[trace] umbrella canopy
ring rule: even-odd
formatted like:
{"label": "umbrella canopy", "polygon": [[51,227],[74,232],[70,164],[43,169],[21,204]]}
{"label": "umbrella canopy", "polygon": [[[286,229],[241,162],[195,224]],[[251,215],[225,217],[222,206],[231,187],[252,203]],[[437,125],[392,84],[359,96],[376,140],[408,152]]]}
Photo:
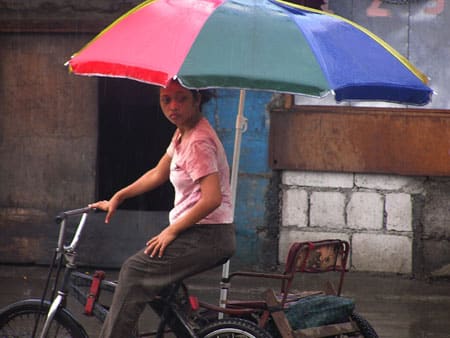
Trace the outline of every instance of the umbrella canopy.
{"label": "umbrella canopy", "polygon": [[406,59],[378,37],[353,22],[332,14],[282,1],[270,0],[152,0],[144,2],[117,20],[102,32],[68,62],[71,72],[81,75],[94,75],[129,78],[164,87],[172,77],[177,77],[183,85],[189,88],[232,88],[265,90],[321,97],[332,91],[337,101],[350,100],[379,100],[406,104],[423,105],[430,102],[432,91],[427,85],[427,78]]}

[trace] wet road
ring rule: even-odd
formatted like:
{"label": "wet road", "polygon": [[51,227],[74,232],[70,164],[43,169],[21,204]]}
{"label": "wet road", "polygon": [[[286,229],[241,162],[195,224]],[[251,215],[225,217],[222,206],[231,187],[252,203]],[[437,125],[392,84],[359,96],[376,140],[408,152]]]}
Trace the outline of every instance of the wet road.
{"label": "wet road", "polygon": [[[353,298],[356,302],[356,311],[364,316],[376,330],[380,337],[393,338],[450,338],[450,280],[437,280],[430,282],[413,280],[402,276],[390,275],[378,275],[352,272],[347,274],[344,286],[344,296]],[[31,267],[0,265],[0,307],[21,299],[40,297],[48,271],[47,267]],[[198,295],[201,299],[217,304],[219,297],[219,284],[221,269],[217,269],[190,279],[188,283],[192,292]],[[269,287],[278,287],[266,280],[251,281],[243,280],[233,282],[230,298],[258,297]],[[90,337],[96,337],[100,328],[99,322],[95,318],[83,316],[83,307],[71,299],[68,304],[70,310],[73,314],[84,326]],[[308,278],[299,278],[296,282],[297,288],[316,289],[326,281],[315,275]],[[146,313],[143,318],[146,323],[154,322],[152,313]],[[106,273],[108,278],[115,279],[118,271],[110,271]]]}

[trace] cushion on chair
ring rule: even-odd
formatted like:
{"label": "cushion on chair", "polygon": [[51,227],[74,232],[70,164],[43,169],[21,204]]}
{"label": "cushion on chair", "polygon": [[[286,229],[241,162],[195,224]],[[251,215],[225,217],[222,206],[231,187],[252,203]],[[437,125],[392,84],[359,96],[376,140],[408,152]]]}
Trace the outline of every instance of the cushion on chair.
{"label": "cushion on chair", "polygon": [[311,327],[315,327],[330,324],[346,322],[353,311],[355,306],[354,300],[345,297],[326,295],[313,295],[315,296],[306,297],[294,302],[288,303],[288,307],[284,310],[287,318],[293,330],[297,330]]}

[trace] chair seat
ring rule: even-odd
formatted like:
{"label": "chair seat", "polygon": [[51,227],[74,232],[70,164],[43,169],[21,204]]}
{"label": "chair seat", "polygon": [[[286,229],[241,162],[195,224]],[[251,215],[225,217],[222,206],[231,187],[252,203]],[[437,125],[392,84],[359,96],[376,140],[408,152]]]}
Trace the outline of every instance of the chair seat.
{"label": "chair seat", "polygon": [[333,324],[347,322],[354,310],[355,304],[353,299],[338,296],[326,295],[311,295],[295,302],[289,303],[287,308],[284,311],[289,322],[293,330],[303,329],[307,328]]}

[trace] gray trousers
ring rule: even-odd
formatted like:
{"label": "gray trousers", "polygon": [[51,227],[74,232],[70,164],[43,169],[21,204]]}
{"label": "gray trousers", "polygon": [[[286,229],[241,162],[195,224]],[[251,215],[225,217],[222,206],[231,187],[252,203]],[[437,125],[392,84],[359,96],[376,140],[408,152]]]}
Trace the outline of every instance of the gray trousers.
{"label": "gray trousers", "polygon": [[160,293],[165,287],[174,282],[207,270],[219,265],[234,254],[236,246],[234,224],[202,224],[191,227],[179,235],[166,249],[162,258],[156,257],[152,258],[144,253],[143,249],[127,259],[121,267],[118,285],[114,293],[111,307],[101,331],[100,337],[119,338],[130,337],[137,322],[147,303]]}

